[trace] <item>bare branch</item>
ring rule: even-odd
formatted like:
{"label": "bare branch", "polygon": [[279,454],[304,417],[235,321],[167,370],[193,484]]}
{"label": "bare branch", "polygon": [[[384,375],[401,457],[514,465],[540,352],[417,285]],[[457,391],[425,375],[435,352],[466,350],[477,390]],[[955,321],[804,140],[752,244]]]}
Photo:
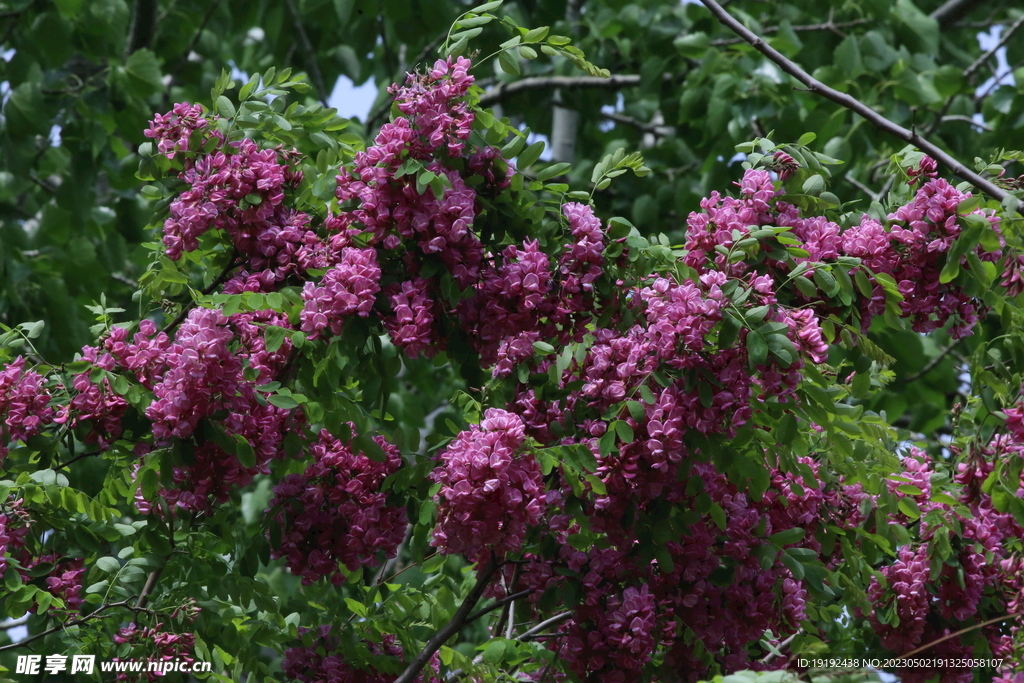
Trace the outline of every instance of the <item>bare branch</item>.
{"label": "bare branch", "polygon": [[589,88],[599,88],[615,90],[638,85],[640,81],[640,75],[613,75],[607,78],[588,76],[553,76],[531,77],[508,83],[502,83],[488,91],[482,96],[479,103],[480,107],[490,107],[509,96],[522,92],[557,88],[567,90]]}
{"label": "bare branch", "polygon": [[930,17],[937,20],[941,26],[945,26],[961,18],[973,9],[975,6],[980,4],[980,0],[948,0],[945,3],[931,13]]}
{"label": "bare branch", "polygon": [[157,4],[156,0],[136,0],[133,8],[128,40],[126,42],[124,56],[126,58],[138,50],[149,47],[154,36],[156,25],[156,14]]}
{"label": "bare branch", "polygon": [[1010,619],[1018,619],[1022,616],[1018,614],[1008,614],[976,624],[939,638],[923,645],[912,651],[899,656],[899,659],[908,659],[941,643],[951,639],[956,638],[966,633]]}
{"label": "bare branch", "polygon": [[878,201],[881,195],[873,191],[866,185],[851,175],[848,174],[843,178],[848,182],[869,196],[874,201]]}
{"label": "bare branch", "polygon": [[[182,54],[174,68],[169,75],[172,83],[187,62],[189,56],[198,44],[205,28],[220,3],[220,0],[212,0],[189,45]],[[168,96],[171,88],[168,86],[167,91]]]}
{"label": "bare branch", "polygon": [[[839,33],[841,30],[871,23],[873,19],[862,18],[841,22],[834,22],[830,21],[823,23],[805,25],[791,26],[790,28],[795,32],[833,31]],[[741,43],[745,40],[739,36],[735,38],[725,38],[713,40],[710,44],[714,46],[721,46]],[[768,34],[775,34],[782,28],[779,26],[771,26],[763,29],[761,33]]]}
{"label": "bare branch", "polygon": [[517,640],[528,640],[534,636],[544,631],[547,627],[559,624],[570,618],[574,613],[570,611],[567,611],[550,618],[540,623],[519,635]]}
{"label": "bare branch", "polygon": [[960,121],[969,123],[973,126],[976,126],[988,132],[994,131],[991,127],[982,122],[976,121],[969,116],[961,115],[946,115],[941,117],[941,122],[956,121]]}
{"label": "bare branch", "polygon": [[727,12],[714,0],[700,0],[716,17],[784,71],[801,83],[811,92],[822,96],[858,114],[882,130],[917,147],[951,170],[955,175],[969,182],[996,199],[1001,200],[1007,196],[1006,191],[972,171],[943,150],[914,131],[909,130],[891,121],[853,97],[825,85],[811,76],[796,64],[765,43],[761,38],[745,27]]}
{"label": "bare branch", "polygon": [[921,378],[929,373],[933,369],[951,352],[959,346],[963,338],[954,341],[941,350],[939,354],[928,362],[920,371],[900,381],[903,384],[907,384]]}
{"label": "bare branch", "polygon": [[411,683],[434,654],[449,638],[457,633],[463,626],[470,612],[479,600],[498,568],[498,563],[492,559],[478,578],[476,583],[464,600],[450,621],[435,634],[425,645],[403,672],[395,679],[394,683]]}
{"label": "bare branch", "polygon": [[17,642],[2,646],[0,646],[0,652],[20,648],[58,631],[82,624],[101,617],[103,612],[113,608],[122,607],[131,608],[128,604],[129,598],[118,602],[104,604],[88,615],[81,618],[62,623],[33,635]]}
{"label": "bare branch", "polygon": [[602,111],[601,116],[607,119],[633,127],[643,132],[653,134],[656,136],[670,136],[675,134],[675,127],[662,125],[653,122],[649,123],[615,112],[606,112]]}
{"label": "bare branch", "polygon": [[292,19],[295,30],[305,54],[310,76],[316,89],[322,104],[327,108],[328,104],[329,94],[326,90],[318,64],[315,51],[302,24],[301,18],[293,0],[285,0],[286,7]]}
{"label": "bare branch", "polygon": [[1022,24],[1024,24],[1024,14],[1022,14],[1013,24],[1004,31],[998,44],[981,56],[965,70],[964,75],[966,80],[971,81],[980,67],[989,59],[993,57],[999,49],[1003,47]]}

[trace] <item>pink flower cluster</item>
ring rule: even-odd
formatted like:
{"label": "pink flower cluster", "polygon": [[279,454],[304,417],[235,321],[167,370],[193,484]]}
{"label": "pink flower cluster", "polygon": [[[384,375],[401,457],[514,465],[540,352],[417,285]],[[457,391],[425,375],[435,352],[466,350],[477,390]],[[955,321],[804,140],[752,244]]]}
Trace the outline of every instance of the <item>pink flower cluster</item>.
{"label": "pink flower cluster", "polygon": [[338,586],[347,578],[339,569],[339,562],[351,573],[361,565],[375,562],[379,553],[392,558],[404,536],[407,522],[404,508],[386,505],[387,494],[379,490],[385,477],[398,470],[402,462],[398,449],[380,437],[373,438],[386,454],[385,462],[377,462],[322,429],[318,442],[310,448],[314,459],[303,474],[289,475],[275,487],[271,508],[281,507],[275,518],[283,530],[280,546],[272,549],[272,557],[285,557],[288,567],[307,584],[326,577]]}
{"label": "pink flower cluster", "polygon": [[543,515],[543,485],[540,468],[532,454],[521,452],[526,439],[525,428],[520,417],[506,411],[492,408],[487,410],[481,424],[461,433],[441,454],[441,466],[431,474],[431,480],[442,485],[436,496],[439,520],[431,543],[445,553],[461,553],[474,561],[482,561],[493,555],[501,557],[521,547],[528,528],[539,524]]}
{"label": "pink flower cluster", "polygon": [[[936,510],[945,518],[953,517],[962,528],[959,548],[941,567],[937,577],[932,574],[935,529],[920,523],[921,545],[900,547],[896,561],[879,569],[884,581],[873,578],[868,588],[868,597],[875,606],[868,618],[884,647],[901,654],[960,630],[963,624],[981,620],[984,596],[1014,612],[1020,609],[1021,581],[1005,541],[1023,536],[1024,531],[1010,514],[996,512],[988,495],[982,494],[981,485],[993,468],[992,458],[1018,457],[1024,445],[1000,435],[974,457],[973,464],[962,463],[955,478],[961,486],[960,502],[968,508],[970,515],[965,517],[948,504],[932,501],[932,460],[924,451],[913,447],[902,460],[905,469],[899,475],[922,493],[899,491],[907,483],[889,481],[889,488],[896,497],[912,497],[923,515]],[[908,669],[900,673],[904,680],[921,683],[939,675],[942,683],[969,683],[973,677],[968,669],[941,669]],[[973,650],[969,637],[957,637],[934,646],[936,656],[968,656]],[[1007,649],[1012,641],[1007,633],[991,629],[985,635],[993,652]]]}
{"label": "pink flower cluster", "polygon": [[[298,417],[259,398],[254,386],[271,381],[284,365],[292,345],[287,338],[278,351],[267,352],[263,333],[265,324],[288,326],[285,317],[272,311],[233,314],[230,319],[211,309],[194,308],[177,331],[174,341],[145,319],[131,340],[126,329],[114,327],[103,346],[119,367],[132,371],[144,388],[153,391],[155,399],[147,409],[146,416],[153,421],[153,432],[157,445],[169,445],[175,440],[193,437],[201,423],[220,410],[226,415],[219,423],[227,435],[241,435],[253,448],[257,459],[254,467],[244,467],[234,453],[228,453],[212,441],[204,440],[195,447],[193,464],[176,467],[171,475],[176,486],[160,491],[170,505],[191,510],[205,509],[212,501],[225,502],[233,488],[249,484],[256,473],[269,473],[268,463],[280,455],[285,432],[295,426]],[[246,363],[258,373],[255,382],[246,381],[241,374]],[[105,355],[98,360],[109,364]]]}
{"label": "pink flower cluster", "polygon": [[393,343],[411,358],[416,358],[421,352],[428,357],[435,355],[438,334],[434,327],[437,316],[435,311],[436,305],[428,295],[430,285],[427,280],[418,277],[393,286],[389,294],[389,300],[393,313],[383,321]]}
{"label": "pink flower cluster", "polygon": [[25,359],[20,356],[0,371],[0,467],[7,454],[10,442],[26,440],[37,434],[54,419],[54,410],[49,404],[51,398],[44,385],[44,378],[37,372],[25,369]]}
{"label": "pink flower cluster", "polygon": [[[292,647],[285,652],[282,670],[289,679],[307,683],[391,683],[397,678],[397,674],[387,674],[379,672],[370,665],[361,665],[339,654],[339,639],[331,634],[331,626],[325,625],[315,630],[300,628],[300,635],[307,636],[311,632],[316,633],[311,647]],[[387,656],[403,658],[403,651],[393,634],[383,634],[380,643],[362,640],[361,645],[371,657]],[[421,674],[414,679],[415,683],[442,683],[442,677]],[[440,670],[440,657],[435,653],[427,665],[436,673]]]}
{"label": "pink flower cluster", "polygon": [[156,114],[149,128],[145,129],[144,133],[146,137],[157,140],[157,150],[171,158],[176,151],[190,151],[190,140],[194,132],[208,128],[210,121],[200,105],[193,105],[183,102],[174,105],[171,112],[164,114]]}
{"label": "pink flower cluster", "polygon": [[[164,623],[158,623],[154,626],[140,628],[133,622],[126,627],[119,629],[114,638],[115,644],[132,646],[133,650],[140,649],[146,652],[149,660],[190,662],[195,660],[190,654],[195,645],[195,635],[191,633],[174,633],[163,630]],[[166,675],[165,671],[145,671],[146,680],[152,682]],[[119,681],[140,680],[125,673],[121,673],[114,679]],[[122,661],[116,656],[112,661]]]}
{"label": "pink flower cluster", "polygon": [[[911,320],[914,331],[927,332],[938,328],[953,319],[950,334],[956,338],[967,335],[977,319],[977,305],[953,283],[941,283],[939,277],[952,243],[962,233],[957,207],[972,195],[959,191],[944,179],[938,178],[924,183],[911,201],[888,216],[893,225],[887,232],[878,222],[868,218],[842,235],[843,250],[849,255],[859,257],[875,272],[892,276],[904,298],[900,305],[903,316]],[[877,297],[863,305],[865,324],[885,306]],[[1002,255],[1000,250],[989,252],[978,246],[976,253],[984,261],[995,261]],[[983,216],[998,233],[998,219],[977,208],[973,213]]]}
{"label": "pink flower cluster", "polygon": [[219,400],[233,395],[239,384],[242,363],[229,346],[234,336],[228,325],[229,320],[217,311],[198,307],[192,310],[177,331],[174,342],[165,350],[162,361],[167,367],[160,380],[153,388],[156,400],[146,409],[146,416],[153,421],[153,435],[157,440],[191,437],[201,419],[212,413]]}
{"label": "pink flower cluster", "polygon": [[30,529],[30,520],[28,514],[23,508],[23,500],[10,498],[5,501],[0,501],[0,577],[6,573],[8,566],[8,557],[18,555],[25,546],[27,541],[26,537]]}
{"label": "pink flower cluster", "polygon": [[[70,419],[73,428],[81,427],[87,430],[82,439],[86,443],[98,445],[101,450],[109,449],[114,442],[121,437],[123,430],[121,422],[128,407],[127,402],[113,390],[109,380],[105,378],[98,383],[91,382],[91,370],[87,370],[74,376],[71,384],[77,393],[64,408],[56,421],[63,423]],[[87,346],[82,349],[82,359],[103,370],[111,371],[115,370],[115,360],[110,353],[101,353],[97,348]]]}
{"label": "pink flower cluster", "polygon": [[319,285],[306,281],[302,294],[305,303],[301,316],[303,331],[314,335],[329,327],[334,335],[340,334],[342,322],[345,317],[356,314],[362,317],[368,316],[374,304],[376,295],[380,288],[379,283],[381,271],[376,259],[376,251],[371,248],[364,249],[344,247],[337,264],[325,274]]}

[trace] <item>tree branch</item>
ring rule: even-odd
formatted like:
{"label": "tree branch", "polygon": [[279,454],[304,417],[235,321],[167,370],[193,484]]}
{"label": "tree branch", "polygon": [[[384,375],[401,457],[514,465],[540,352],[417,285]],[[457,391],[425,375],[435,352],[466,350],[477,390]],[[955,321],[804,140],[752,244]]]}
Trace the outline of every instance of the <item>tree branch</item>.
{"label": "tree branch", "polygon": [[[193,38],[189,45],[178,60],[173,71],[169,75],[172,83],[178,74],[187,62],[189,56],[197,45],[206,26],[219,4],[221,0],[212,0],[210,5],[207,11],[199,25]],[[167,94],[171,90],[168,86]],[[167,100],[165,95],[165,102]]]}
{"label": "tree branch", "polygon": [[959,636],[966,633],[1007,620],[1012,619],[1020,618],[1021,615],[1015,614],[1008,614],[1000,617],[994,618],[968,627],[944,636],[925,644],[910,652],[898,656],[899,659],[908,659],[941,643]]}
{"label": "tree branch", "polygon": [[499,566],[498,562],[492,559],[479,577],[476,584],[464,600],[451,620],[431,638],[397,679],[393,683],[411,683],[437,650],[453,635],[461,629],[471,610],[479,600]]}
{"label": "tree branch", "polygon": [[155,30],[157,4],[156,0],[135,0],[128,40],[126,41],[124,54],[126,58],[138,50],[149,47],[152,41]]}
{"label": "tree branch", "polygon": [[976,73],[985,62],[996,54],[997,51],[1005,45],[1021,25],[1024,24],[1024,14],[1022,14],[1011,26],[1004,31],[998,44],[981,56],[965,70],[964,76],[967,81],[971,82]]}
{"label": "tree branch", "polygon": [[315,51],[302,24],[301,18],[293,0],[285,0],[286,7],[292,19],[295,30],[305,54],[310,76],[324,106],[328,107],[329,94],[326,90],[318,64]]}
{"label": "tree branch", "polygon": [[600,88],[614,90],[638,85],[640,81],[640,75],[613,75],[607,78],[588,76],[546,76],[526,78],[509,83],[502,83],[485,93],[480,99],[479,106],[486,108],[498,103],[507,97],[521,92],[556,88],[568,90],[587,88]]}
{"label": "tree branch", "polygon": [[980,4],[980,0],[948,0],[944,4],[931,13],[930,17],[937,20],[940,26],[945,26],[960,19],[974,8],[974,6]]}
{"label": "tree branch", "polygon": [[529,596],[534,591],[531,589],[527,589],[514,594],[509,595],[496,601],[492,604],[479,610],[465,620],[464,625],[468,625],[481,618],[487,614],[503,606],[520,598]]}
{"label": "tree branch", "polygon": [[815,79],[793,62],[768,45],[724,10],[715,0],[700,0],[724,24],[735,32],[784,71],[801,83],[811,92],[824,97],[858,114],[882,130],[917,147],[951,170],[955,174],[1000,201],[1007,196],[1007,192],[972,171],[943,150],[914,132],[891,121],[850,95],[834,90]]}
{"label": "tree branch", "polygon": [[847,174],[844,178],[845,180],[869,196],[873,201],[877,201],[881,198],[880,194],[875,192],[869,187],[851,175]]}
{"label": "tree branch", "polygon": [[603,111],[599,114],[604,118],[633,127],[645,133],[650,133],[659,136],[670,136],[675,134],[675,127],[644,122],[629,116],[623,115],[616,112],[605,112]]}
{"label": "tree branch", "polygon": [[[222,272],[209,286],[202,290],[202,294],[209,294],[229,279],[231,273],[242,264],[232,261]],[[182,304],[182,309],[176,317],[168,325],[163,328],[163,332],[169,333],[184,321],[192,307],[186,304]]]}
{"label": "tree branch", "polygon": [[16,649],[27,645],[30,643],[45,637],[55,632],[79,625],[100,617],[102,612],[118,607],[131,607],[127,604],[130,598],[121,601],[102,605],[88,615],[68,622],[59,624],[15,643],[8,644],[0,647],[0,652]]}
{"label": "tree branch", "polygon": [[939,352],[939,354],[928,362],[920,371],[902,380],[903,383],[910,383],[926,375],[932,370],[950,353],[963,341],[963,338],[953,341]]}
{"label": "tree branch", "polygon": [[[794,26],[790,27],[794,32],[833,31],[840,32],[840,30],[870,23],[874,21],[873,19],[862,18],[841,22],[837,22],[829,21],[824,23]],[[722,46],[741,43],[745,40],[739,36],[735,38],[724,38],[711,41],[711,46]],[[770,26],[761,30],[765,34],[773,34],[778,32],[781,28],[780,26]]]}

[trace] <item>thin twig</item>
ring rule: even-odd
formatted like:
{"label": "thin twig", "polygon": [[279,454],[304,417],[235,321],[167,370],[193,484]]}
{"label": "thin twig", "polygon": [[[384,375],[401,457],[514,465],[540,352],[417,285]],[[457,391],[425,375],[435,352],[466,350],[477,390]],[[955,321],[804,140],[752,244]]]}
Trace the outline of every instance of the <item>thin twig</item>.
{"label": "thin twig", "polygon": [[465,620],[464,625],[468,625],[488,614],[496,609],[501,608],[517,599],[529,596],[534,590],[528,589],[509,595],[496,601],[492,604],[479,610]]}
{"label": "thin twig", "polygon": [[903,383],[910,383],[926,375],[933,369],[950,353],[963,341],[963,337],[955,340],[941,350],[939,354],[930,361],[918,372],[902,380]]}
{"label": "thin twig", "polygon": [[84,453],[72,458],[66,462],[58,465],[53,469],[57,470],[62,469],[67,467],[73,463],[83,459],[89,457],[101,454],[103,451],[94,451],[90,452]]}
{"label": "thin twig", "polygon": [[307,63],[314,86],[319,94],[321,103],[326,107],[328,106],[329,94],[326,90],[322,75],[319,68],[315,50],[314,50],[302,23],[301,18],[293,0],[285,0],[285,4],[292,19],[295,30],[306,56]]}
{"label": "thin twig", "polygon": [[543,76],[526,78],[508,83],[502,83],[488,91],[482,96],[479,103],[479,107],[490,107],[511,95],[532,90],[553,89],[582,89],[586,88],[619,89],[634,86],[640,83],[640,75],[613,75],[607,78],[591,76]]}
{"label": "thin twig", "polygon": [[994,129],[984,123],[976,121],[969,116],[961,115],[946,115],[941,117],[941,122],[956,121],[961,121],[969,123],[973,126],[976,126],[988,132],[992,132]]}
{"label": "thin twig", "polygon": [[[793,26],[789,27],[795,32],[834,31],[838,32],[842,29],[850,28],[861,25],[873,22],[874,19],[862,18],[843,22],[829,22],[814,24]],[[735,38],[726,38],[713,40],[710,44],[714,46],[722,46],[741,43],[745,41],[742,37]],[[779,32],[782,27],[778,26],[771,26],[763,29],[762,34],[773,34]]]}
{"label": "thin twig", "polygon": [[997,51],[1005,45],[1016,31],[1024,22],[1024,14],[1022,14],[1011,26],[1004,31],[998,44],[981,56],[964,71],[964,78],[970,83],[978,70],[987,60],[995,55]]}
{"label": "thin twig", "polygon": [[529,640],[534,636],[544,631],[547,627],[561,623],[572,617],[573,612],[567,611],[546,620],[529,629],[518,636],[517,640]]}
{"label": "thin twig", "polygon": [[189,56],[197,45],[207,24],[220,3],[220,0],[212,0],[192,40],[179,59],[170,75],[170,82],[173,82],[178,74],[187,62]]}
{"label": "thin twig", "polygon": [[486,589],[499,566],[497,562],[492,559],[478,578],[476,583],[464,600],[450,621],[437,632],[425,645],[403,672],[395,679],[394,683],[411,683],[438,649],[452,636],[461,630],[467,617]]}
{"label": "thin twig", "polygon": [[1005,72],[996,76],[991,84],[981,93],[976,95],[973,100],[974,105],[977,106],[997,88],[1003,85],[1003,79],[1013,74],[1020,66],[1024,65],[1024,59],[1016,63]]}
{"label": "thin twig", "polygon": [[882,130],[917,147],[951,170],[955,175],[969,182],[992,197],[1000,201],[1007,196],[1007,192],[969,169],[943,150],[914,131],[909,130],[891,121],[853,97],[829,87],[814,78],[796,64],[771,47],[762,39],[745,27],[727,12],[714,0],[700,0],[724,24],[734,31],[783,70],[805,86],[811,92],[822,96],[858,114]]}
{"label": "thin twig", "polygon": [[15,643],[8,644],[0,647],[0,652],[11,650],[26,646],[30,643],[45,637],[58,631],[82,624],[100,617],[102,612],[118,607],[129,607],[128,602],[130,598],[121,601],[102,605],[90,614],[78,619],[56,625],[37,634],[28,637]]}
{"label": "thin twig", "polygon": [[898,659],[908,659],[941,643],[972,631],[1010,619],[1018,618],[1022,615],[1014,614],[1010,614],[991,619],[960,630],[951,634],[946,635],[919,647],[913,651],[900,655]]}
{"label": "thin twig", "polygon": [[[781,652],[782,649],[789,646],[796,637],[802,633],[802,629],[797,631],[779,643],[776,649]],[[772,661],[778,655],[774,652],[769,652],[761,661],[761,663],[766,664]]]}
{"label": "thin twig", "polygon": [[938,21],[943,26],[957,20],[969,12],[975,5],[980,4],[980,0],[949,0],[932,12],[929,16]]}
{"label": "thin twig", "polygon": [[671,126],[660,125],[655,123],[647,123],[626,115],[620,114],[616,112],[609,112],[603,111],[599,113],[604,118],[633,127],[645,133],[651,133],[657,136],[669,136],[675,134],[675,128]]}
{"label": "thin twig", "polygon": [[845,175],[845,180],[869,196],[873,201],[877,201],[880,199],[880,195],[872,190],[866,185],[851,175]]}
{"label": "thin twig", "polygon": [[[202,294],[206,295],[211,293],[219,286],[228,280],[230,275],[241,263],[232,262],[209,286],[202,290]],[[192,306],[183,304],[181,310],[174,320],[163,328],[162,332],[169,333],[184,321],[188,314],[192,309]]]}

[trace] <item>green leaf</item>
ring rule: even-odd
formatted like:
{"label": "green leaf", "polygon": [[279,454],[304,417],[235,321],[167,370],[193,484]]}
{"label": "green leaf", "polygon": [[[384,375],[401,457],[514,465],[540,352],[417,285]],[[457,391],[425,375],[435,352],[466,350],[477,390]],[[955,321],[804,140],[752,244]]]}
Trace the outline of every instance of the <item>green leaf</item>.
{"label": "green leaf", "polygon": [[230,100],[225,96],[222,95],[217,98],[216,106],[217,104],[217,112],[222,116],[229,118],[234,118],[236,111],[234,106]]}
{"label": "green leaf", "polygon": [[747,336],[746,343],[751,367],[764,364],[767,358],[768,348],[767,341],[763,335],[756,331],[750,331]]}
{"label": "green leaf", "polygon": [[284,328],[272,325],[268,325],[265,330],[265,347],[268,352],[273,353],[279,350],[282,346],[286,335],[289,331]]}
{"label": "green leaf", "polygon": [[549,166],[538,173],[535,179],[541,182],[545,181],[565,173],[571,168],[571,164],[564,162]]}
{"label": "green leaf", "polygon": [[781,546],[796,543],[802,540],[806,534],[804,528],[794,527],[771,535],[767,538],[771,542]]}
{"label": "green leaf", "polygon": [[163,89],[162,77],[156,56],[153,51],[143,48],[132,53],[126,60],[124,69],[129,78],[133,88],[140,96],[147,97],[158,92]]}
{"label": "green leaf", "polygon": [[507,50],[503,50],[498,57],[499,65],[504,72],[517,77],[521,72],[518,61],[518,58],[512,55]]}
{"label": "green leaf", "polygon": [[628,444],[633,442],[634,438],[635,438],[634,431],[628,423],[622,420],[618,420],[613,423],[613,427],[620,440],[624,443]]}
{"label": "green leaf", "polygon": [[707,33],[703,32],[694,32],[676,38],[672,43],[683,57],[694,59],[698,59],[703,56],[710,46],[711,40]]}
{"label": "green leaf", "polygon": [[491,12],[501,6],[504,0],[494,0],[491,2],[485,3],[475,7],[469,11],[475,14],[481,14],[485,12]]}
{"label": "green leaf", "polygon": [[484,649],[482,655],[482,659],[484,663],[493,666],[498,665],[503,659],[505,654],[506,644],[505,640],[492,640]]}
{"label": "green leaf", "polygon": [[268,398],[269,403],[279,408],[287,410],[298,408],[299,404],[293,397],[279,394],[274,394]]}
{"label": "green leaf", "polygon": [[105,573],[112,574],[120,570],[121,566],[120,562],[114,557],[107,556],[99,558],[96,562],[96,566]]}
{"label": "green leaf", "polygon": [[545,141],[537,141],[529,146],[519,155],[516,163],[519,169],[526,169],[536,162],[542,154],[545,148]]}
{"label": "green leaf", "polygon": [[142,494],[145,499],[154,502],[157,498],[159,490],[159,477],[158,473],[154,468],[150,467],[143,470],[140,485]]}
{"label": "green leaf", "polygon": [[801,146],[806,146],[810,144],[816,140],[817,134],[813,132],[807,132],[802,134],[796,143]]}

